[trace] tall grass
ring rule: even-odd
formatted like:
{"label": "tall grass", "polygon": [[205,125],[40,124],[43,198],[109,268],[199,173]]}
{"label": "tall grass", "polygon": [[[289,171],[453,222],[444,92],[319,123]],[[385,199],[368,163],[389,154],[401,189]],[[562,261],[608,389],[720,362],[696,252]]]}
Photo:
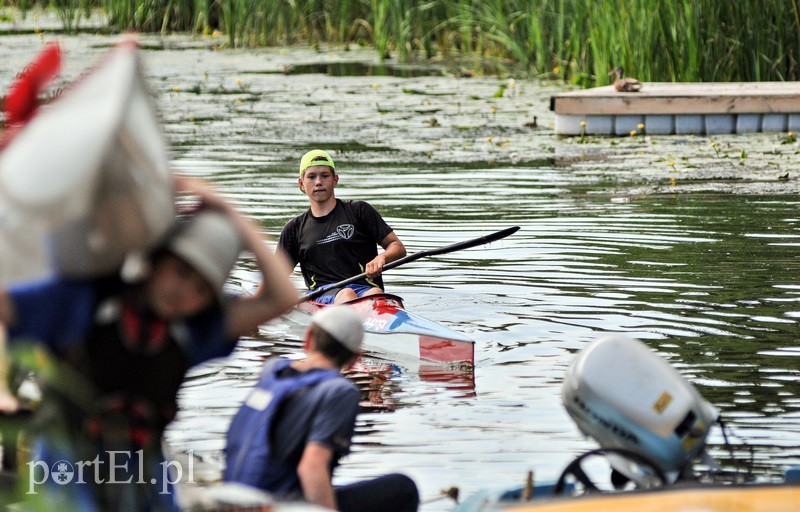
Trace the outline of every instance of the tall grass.
{"label": "tall grass", "polygon": [[[74,27],[88,7],[105,9],[111,28],[119,30],[209,32],[217,29],[226,33],[230,46],[256,46],[301,43],[361,43],[373,45],[380,58],[395,56],[403,61],[441,56],[461,56],[541,76],[556,76],[585,86],[608,84],[608,70],[621,65],[628,75],[651,81],[751,81],[800,79],[800,0],[290,0],[42,0],[60,11],[66,29]],[[23,5],[31,2],[5,0],[4,4]]]}

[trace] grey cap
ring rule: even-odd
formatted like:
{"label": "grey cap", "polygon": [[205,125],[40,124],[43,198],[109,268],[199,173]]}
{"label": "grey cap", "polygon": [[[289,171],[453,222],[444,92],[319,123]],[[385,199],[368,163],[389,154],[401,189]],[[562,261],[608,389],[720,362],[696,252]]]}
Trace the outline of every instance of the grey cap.
{"label": "grey cap", "polygon": [[222,300],[224,284],[234,266],[243,247],[242,239],[232,220],[226,215],[218,211],[204,210],[191,217],[173,236],[167,244],[168,250],[186,261],[208,281],[218,299]]}
{"label": "grey cap", "polygon": [[343,305],[327,306],[312,317],[312,323],[318,326],[351,352],[360,354],[363,337],[363,320],[360,314],[356,312],[353,308]]}

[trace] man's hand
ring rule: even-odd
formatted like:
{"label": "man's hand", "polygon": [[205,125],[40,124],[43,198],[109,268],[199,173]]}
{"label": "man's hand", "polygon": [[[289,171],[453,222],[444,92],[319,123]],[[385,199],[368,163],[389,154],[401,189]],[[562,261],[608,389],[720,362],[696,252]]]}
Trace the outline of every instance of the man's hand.
{"label": "man's hand", "polygon": [[365,272],[369,279],[373,279],[381,274],[385,265],[388,263],[393,262],[405,256],[406,252],[405,248],[395,234],[391,231],[380,244],[384,248],[384,252],[380,254],[366,265]]}
{"label": "man's hand", "polygon": [[0,414],[12,414],[18,411],[19,407],[19,403],[15,396],[6,389],[4,384],[0,384]]}
{"label": "man's hand", "polygon": [[373,279],[381,274],[386,261],[385,253],[382,253],[372,260],[373,261],[368,262],[365,268],[365,272],[368,278]]}
{"label": "man's hand", "polygon": [[231,205],[213,188],[211,184],[201,179],[186,176],[176,175],[173,178],[173,185],[178,192],[197,196],[204,206],[218,210],[224,213],[231,214],[233,209]]}

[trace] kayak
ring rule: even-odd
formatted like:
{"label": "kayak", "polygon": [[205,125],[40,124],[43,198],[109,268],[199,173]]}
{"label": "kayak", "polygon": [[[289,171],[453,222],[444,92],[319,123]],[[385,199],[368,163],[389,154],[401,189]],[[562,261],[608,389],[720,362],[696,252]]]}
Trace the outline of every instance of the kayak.
{"label": "kayak", "polygon": [[[372,352],[394,356],[398,355],[419,360],[463,366],[474,366],[474,341],[466,336],[442,325],[405,310],[401,298],[395,295],[383,293],[356,299],[345,304],[359,312],[364,318],[364,347]],[[304,325],[308,324],[308,317],[328,306],[314,301],[308,301],[298,304],[289,316],[290,320]]]}

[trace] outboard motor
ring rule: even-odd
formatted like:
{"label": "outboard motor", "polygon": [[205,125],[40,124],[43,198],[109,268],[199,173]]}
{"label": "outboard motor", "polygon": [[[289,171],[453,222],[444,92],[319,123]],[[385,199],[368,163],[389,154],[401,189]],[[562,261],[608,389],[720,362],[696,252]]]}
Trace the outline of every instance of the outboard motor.
{"label": "outboard motor", "polygon": [[602,448],[636,454],[638,460],[609,454],[608,459],[615,470],[634,482],[647,487],[654,474],[641,459],[651,463],[657,472],[666,476],[666,483],[673,483],[690,467],[690,463],[703,452],[708,432],[720,414],[682,375],[643,343],[620,335],[607,335],[593,342],[580,353],[567,372],[563,385],[563,398],[565,407],[582,432],[596,440]]}

